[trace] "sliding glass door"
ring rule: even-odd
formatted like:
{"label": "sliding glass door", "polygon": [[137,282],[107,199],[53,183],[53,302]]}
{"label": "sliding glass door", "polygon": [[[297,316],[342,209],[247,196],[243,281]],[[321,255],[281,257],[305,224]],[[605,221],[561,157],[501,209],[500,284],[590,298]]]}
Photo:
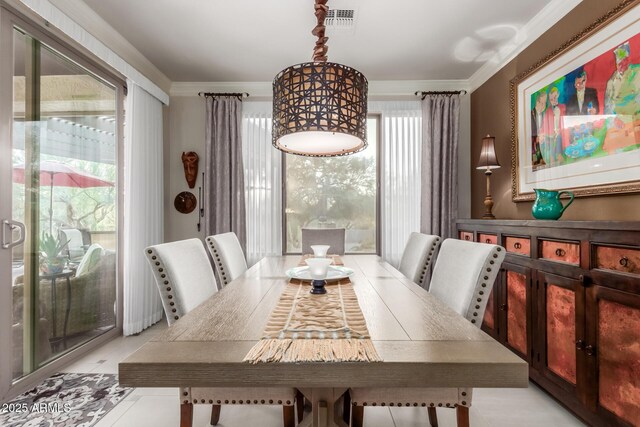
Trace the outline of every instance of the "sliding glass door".
{"label": "sliding glass door", "polygon": [[[117,118],[119,91],[112,82],[74,61],[60,51],[7,18],[7,12],[2,12],[2,58],[11,60],[11,87],[3,80],[0,95],[1,110],[0,167],[0,214],[2,242],[0,260],[2,296],[0,300],[0,311],[8,310],[12,315],[2,317],[4,322],[10,322],[10,339],[2,350],[5,376],[9,362],[11,382],[18,380],[116,326],[116,301],[118,209],[118,133]],[[4,63],[2,79],[10,68]],[[9,327],[5,324],[2,328],[6,335]],[[9,341],[12,351],[7,357]]]}

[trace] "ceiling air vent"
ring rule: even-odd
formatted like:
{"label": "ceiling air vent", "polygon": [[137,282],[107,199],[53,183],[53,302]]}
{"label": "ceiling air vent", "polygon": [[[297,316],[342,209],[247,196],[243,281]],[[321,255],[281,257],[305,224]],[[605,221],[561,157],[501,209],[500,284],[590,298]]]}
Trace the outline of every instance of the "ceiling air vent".
{"label": "ceiling air vent", "polygon": [[355,27],[355,10],[351,9],[330,9],[327,13],[325,20],[325,25],[328,30],[339,30],[354,31]]}

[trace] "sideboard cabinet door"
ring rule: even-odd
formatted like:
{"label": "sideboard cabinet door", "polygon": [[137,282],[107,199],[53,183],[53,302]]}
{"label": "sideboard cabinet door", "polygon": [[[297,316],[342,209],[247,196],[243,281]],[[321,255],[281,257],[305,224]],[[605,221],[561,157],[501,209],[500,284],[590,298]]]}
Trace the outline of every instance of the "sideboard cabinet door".
{"label": "sideboard cabinet door", "polygon": [[501,327],[501,340],[509,348],[525,360],[531,362],[533,321],[532,320],[532,280],[530,268],[503,262],[501,272],[501,303],[499,307]]}
{"label": "sideboard cabinet door", "polygon": [[629,425],[636,426],[640,425],[640,295],[626,292],[610,287],[596,285],[587,289],[587,342],[584,350],[586,357],[590,379],[588,405],[612,425],[625,426]]}
{"label": "sideboard cabinet door", "polygon": [[578,397],[584,395],[586,386],[584,348],[586,344],[584,309],[585,299],[585,289],[582,280],[578,280],[543,272],[537,270],[537,299],[538,303],[537,318],[535,359],[534,364],[541,374],[566,392]]}

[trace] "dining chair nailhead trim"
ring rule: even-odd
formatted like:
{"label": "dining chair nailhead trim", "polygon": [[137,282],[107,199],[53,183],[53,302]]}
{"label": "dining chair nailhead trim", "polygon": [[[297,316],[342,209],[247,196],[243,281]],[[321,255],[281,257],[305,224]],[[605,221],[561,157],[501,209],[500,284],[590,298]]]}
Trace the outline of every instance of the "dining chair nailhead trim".
{"label": "dining chair nailhead trim", "polygon": [[[476,300],[479,304],[475,306],[475,309],[478,310],[480,309],[483,298],[482,297],[484,294],[484,290],[481,290],[487,287],[487,283],[481,283],[481,288],[478,293]],[[497,258],[498,256],[497,252],[501,251],[501,247],[496,247],[495,249],[496,253],[491,254],[493,259]],[[485,264],[482,268],[486,267],[486,271],[490,273],[493,270]],[[482,280],[489,281],[490,275],[484,275]],[[494,262],[491,258],[488,262],[489,266],[495,264],[495,260]],[[472,316],[477,317],[478,315],[477,311],[472,312]],[[475,324],[477,320],[473,319],[470,319],[471,323]]]}
{"label": "dining chair nailhead trim", "polygon": [[[437,406],[440,407],[447,407],[454,408],[460,406],[460,404],[455,402],[437,402],[439,403],[429,402],[430,403],[424,402],[419,403],[417,402],[408,402],[403,404],[402,402],[365,402],[359,403],[355,401],[350,404],[353,406],[374,406],[381,405],[379,406],[400,407],[404,406],[409,407],[419,407],[417,406],[428,407],[426,406],[433,407]],[[462,400],[461,405],[466,406],[467,402]],[[466,393],[463,394],[466,396]]]}
{"label": "dining chair nailhead trim", "polygon": [[424,285],[425,275],[426,277],[426,272],[428,269],[431,263],[432,258],[436,248],[437,247],[440,240],[440,238],[436,238],[428,255],[423,266],[422,272],[420,277],[420,281],[419,285],[422,286]]}
{"label": "dining chair nailhead trim", "polygon": [[[242,405],[259,404],[267,404],[288,405],[288,406],[292,405],[294,401],[290,400],[282,401],[284,400],[271,400],[267,401],[263,399],[261,400],[255,399],[252,401],[251,399],[241,400],[219,400],[215,400],[215,404],[219,405],[226,404],[238,404]],[[208,402],[206,399],[193,399],[193,403],[198,404],[203,404],[207,403],[210,404],[214,404],[214,400],[209,398]],[[184,403],[188,403],[192,400],[184,400]],[[185,392],[184,395],[186,396],[189,394]]]}
{"label": "dining chair nailhead trim", "polygon": [[[170,293],[172,291],[172,287],[169,280],[164,272],[164,266],[158,258],[157,254],[151,249],[147,249],[147,255],[151,260],[155,260],[154,264],[157,268],[158,276],[163,279],[162,282],[166,286],[166,294],[161,293],[161,298],[166,301],[172,308],[176,304],[172,301],[174,296]],[[181,317],[177,314],[174,316],[174,320],[177,320]],[[174,314],[178,312],[175,308],[171,310]]]}
{"label": "dining chair nailhead trim", "polygon": [[215,263],[218,270],[218,273],[223,283],[223,285],[227,285],[229,282],[225,273],[221,258],[220,258],[217,247],[215,245],[213,240],[209,237],[207,237],[206,240],[209,245],[212,249],[215,259]]}

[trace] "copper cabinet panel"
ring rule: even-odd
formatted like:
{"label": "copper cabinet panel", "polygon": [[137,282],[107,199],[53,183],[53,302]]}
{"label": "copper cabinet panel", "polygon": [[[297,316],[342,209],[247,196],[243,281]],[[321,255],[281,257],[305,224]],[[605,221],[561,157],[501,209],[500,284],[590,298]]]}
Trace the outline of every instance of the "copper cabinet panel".
{"label": "copper cabinet panel", "polygon": [[597,268],[636,274],[640,275],[640,248],[629,248],[606,246],[597,245],[595,251],[594,267]]}
{"label": "copper cabinet panel", "polygon": [[632,307],[603,299],[599,299],[598,304],[598,346],[596,350],[598,354],[598,400],[600,405],[633,425],[640,425],[640,308]]}
{"label": "copper cabinet panel", "polygon": [[494,312],[495,308],[494,297],[494,292],[495,286],[490,292],[486,308],[483,319],[483,325],[490,329],[495,330],[495,323]]}
{"label": "copper cabinet panel", "polygon": [[572,384],[576,385],[576,349],[575,345],[576,339],[575,296],[574,291],[550,284],[546,288],[546,352],[548,369]]}
{"label": "copper cabinet panel", "polygon": [[530,238],[512,237],[505,237],[505,247],[507,251],[523,255],[530,256]]}
{"label": "copper cabinet panel", "polygon": [[482,233],[478,235],[478,242],[482,243],[493,244],[498,244],[497,241],[497,235],[493,234],[490,234]]}
{"label": "copper cabinet panel", "polygon": [[472,241],[474,240],[473,236],[473,232],[460,231],[459,234],[459,239],[461,240]]}
{"label": "copper cabinet panel", "polygon": [[580,265],[580,247],[579,243],[567,242],[562,242],[540,239],[541,253],[541,258],[544,259],[562,262],[575,265]]}
{"label": "copper cabinet panel", "polygon": [[507,271],[506,276],[507,304],[508,313],[507,314],[507,341],[511,346],[525,355],[527,355],[527,279],[526,275],[512,271]]}

